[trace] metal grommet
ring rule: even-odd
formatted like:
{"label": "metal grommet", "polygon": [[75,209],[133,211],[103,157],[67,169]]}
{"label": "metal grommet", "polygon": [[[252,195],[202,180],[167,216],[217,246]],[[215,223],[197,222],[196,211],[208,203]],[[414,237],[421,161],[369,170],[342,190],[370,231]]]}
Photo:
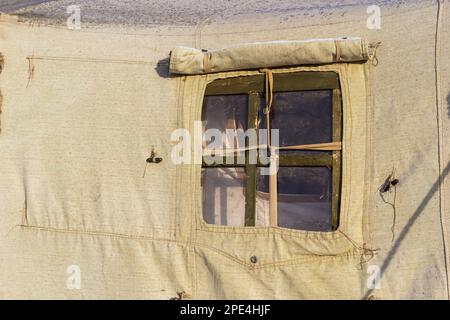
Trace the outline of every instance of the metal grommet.
{"label": "metal grommet", "polygon": [[255,263],[253,264],[257,263],[258,259],[256,256],[252,256],[250,259],[251,263]]}

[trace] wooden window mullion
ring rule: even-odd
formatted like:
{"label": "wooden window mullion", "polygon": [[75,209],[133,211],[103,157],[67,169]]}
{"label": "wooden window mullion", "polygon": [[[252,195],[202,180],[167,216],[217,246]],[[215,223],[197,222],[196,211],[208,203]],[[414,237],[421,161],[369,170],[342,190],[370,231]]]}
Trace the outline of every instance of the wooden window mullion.
{"label": "wooden window mullion", "polygon": [[333,156],[330,154],[325,154],[303,155],[290,155],[281,154],[279,157],[279,167],[298,167],[302,166],[306,167],[311,166],[324,166],[331,167],[333,164]]}
{"label": "wooden window mullion", "polygon": [[[332,222],[332,226],[335,231],[338,227],[339,221],[339,209],[341,181],[341,173],[342,169],[341,166],[342,150],[338,151],[333,151],[332,156]],[[332,103],[333,107],[332,121],[333,125],[332,129],[333,135],[333,141],[342,141],[342,112],[341,95],[339,89],[333,89]]]}
{"label": "wooden window mullion", "polygon": [[[246,190],[245,217],[245,226],[255,226],[256,204],[256,164],[250,164],[250,151],[246,151]],[[255,92],[249,92],[248,117],[248,124],[247,129],[250,131],[256,129],[257,123],[258,114],[260,102],[260,97],[259,93]],[[246,146],[249,146],[249,142],[247,138]]]}

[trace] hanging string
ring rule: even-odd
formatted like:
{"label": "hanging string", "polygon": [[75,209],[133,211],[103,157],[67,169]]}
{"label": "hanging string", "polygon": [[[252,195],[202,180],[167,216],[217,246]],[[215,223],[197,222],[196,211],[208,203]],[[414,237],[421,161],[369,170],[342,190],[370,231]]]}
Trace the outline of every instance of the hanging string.
{"label": "hanging string", "polygon": [[203,155],[220,155],[233,154],[241,152],[263,149],[271,148],[273,150],[300,150],[323,151],[338,151],[342,150],[342,142],[325,142],[327,143],[311,144],[300,145],[286,146],[281,147],[270,145],[264,144],[253,146],[244,147],[238,148],[232,148],[218,149],[214,148],[208,149],[209,148],[204,149]]}
{"label": "hanging string", "polygon": [[266,105],[263,112],[266,116],[267,142],[267,146],[270,152],[270,162],[269,187],[269,191],[270,199],[269,197],[270,208],[269,212],[270,216],[270,226],[278,226],[277,198],[277,175],[278,149],[272,147],[271,142],[271,135],[270,116],[272,108],[273,98],[273,72],[269,69],[266,68],[259,71],[265,74],[265,93]]}

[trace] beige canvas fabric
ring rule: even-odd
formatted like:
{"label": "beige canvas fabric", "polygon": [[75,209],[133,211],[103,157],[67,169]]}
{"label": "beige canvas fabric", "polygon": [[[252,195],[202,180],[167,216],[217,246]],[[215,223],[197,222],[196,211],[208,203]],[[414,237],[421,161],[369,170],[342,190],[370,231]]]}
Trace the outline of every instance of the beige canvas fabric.
{"label": "beige canvas fabric", "polygon": [[[74,31],[62,27],[23,24],[3,15],[0,22],[0,51],[4,57],[4,66],[0,75],[0,89],[3,97],[0,142],[0,298],[105,298],[170,299],[183,291],[194,299],[259,298],[298,299],[330,298],[357,299],[377,298],[448,299],[448,247],[449,203],[448,162],[450,73],[449,66],[449,4],[441,2],[439,15],[435,0],[394,8],[382,6],[381,30],[368,29],[366,7],[352,6],[337,10],[325,18],[321,15],[297,19],[260,16],[219,21],[214,19],[203,25],[139,30],[105,26]],[[208,225],[201,218],[200,166],[196,165],[175,165],[169,160],[172,149],[171,133],[178,128],[190,128],[199,117],[206,84],[219,78],[252,75],[259,71],[237,71],[185,76],[168,76],[167,54],[177,46],[220,49],[239,44],[280,40],[335,38],[343,34],[351,34],[381,44],[376,53],[379,63],[334,63],[318,66],[295,66],[275,68],[274,72],[313,71],[334,71],[339,73],[344,99],[343,188],[340,232],[322,233],[263,227],[249,229]],[[385,204],[377,189],[393,171],[400,184],[385,196]],[[382,271],[380,287],[371,291],[366,284],[376,267]],[[81,273],[81,288],[70,289],[71,266],[78,266]],[[164,160],[158,164],[145,164],[152,149]],[[252,256],[258,256],[257,264],[249,262]],[[394,205],[396,216],[392,237]]]}
{"label": "beige canvas fabric", "polygon": [[300,41],[280,41],[253,43],[244,44],[232,46],[222,49],[207,51],[178,46],[171,51],[170,62],[170,72],[178,74],[197,74],[226,71],[277,67],[316,64],[323,64],[337,62],[345,62],[364,61],[368,59],[368,51],[367,44],[361,38],[338,38],[334,39],[315,39]]}

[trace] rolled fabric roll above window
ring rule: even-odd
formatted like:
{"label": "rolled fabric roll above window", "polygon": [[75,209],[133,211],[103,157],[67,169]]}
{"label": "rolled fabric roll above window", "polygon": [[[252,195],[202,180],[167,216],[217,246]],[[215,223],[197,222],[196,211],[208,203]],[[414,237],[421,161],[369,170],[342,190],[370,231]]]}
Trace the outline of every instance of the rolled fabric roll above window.
{"label": "rolled fabric roll above window", "polygon": [[180,46],[175,47],[171,52],[170,57],[170,72],[174,74],[202,74],[236,70],[243,70],[289,66],[326,64],[328,63],[368,61],[369,56],[367,42],[363,39],[355,37],[348,38],[345,37],[333,39],[316,39],[306,40],[261,42],[244,44],[232,46],[221,49],[208,51]]}

